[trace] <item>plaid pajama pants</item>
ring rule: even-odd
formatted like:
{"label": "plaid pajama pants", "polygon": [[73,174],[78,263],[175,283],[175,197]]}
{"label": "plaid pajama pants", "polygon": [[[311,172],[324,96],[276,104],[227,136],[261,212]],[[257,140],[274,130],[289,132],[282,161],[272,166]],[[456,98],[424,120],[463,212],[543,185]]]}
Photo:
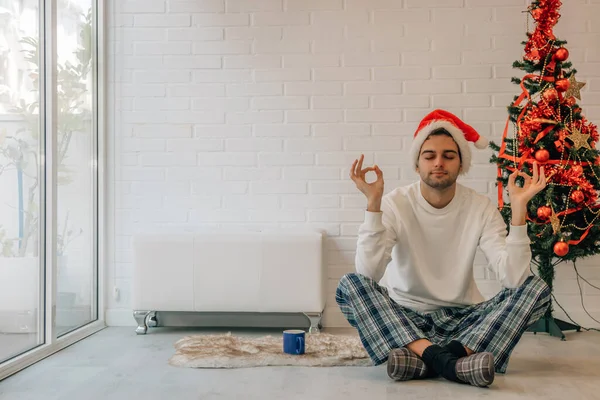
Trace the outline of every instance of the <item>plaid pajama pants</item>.
{"label": "plaid pajama pants", "polygon": [[550,300],[550,290],[543,280],[535,276],[531,276],[517,289],[504,289],[490,300],[474,305],[458,308],[443,308],[427,314],[420,313],[400,305],[390,298],[387,289],[366,276],[355,273],[349,273],[342,277],[336,291],[336,301],[350,324],[357,329],[363,345],[375,366],[386,362],[391,349],[402,347],[418,339],[427,339],[435,344],[444,345],[452,340],[456,340],[476,352],[490,352],[494,355],[496,372],[505,373],[511,353],[528,326],[532,324],[542,317],[548,308]]}

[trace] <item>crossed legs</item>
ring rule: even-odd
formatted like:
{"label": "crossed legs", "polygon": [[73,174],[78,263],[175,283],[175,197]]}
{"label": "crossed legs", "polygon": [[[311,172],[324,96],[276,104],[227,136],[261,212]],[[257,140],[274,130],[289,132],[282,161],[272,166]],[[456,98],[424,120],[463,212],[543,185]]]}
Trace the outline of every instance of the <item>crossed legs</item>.
{"label": "crossed legs", "polygon": [[[357,329],[364,347],[375,365],[388,362],[388,374],[395,379],[401,380],[440,375],[452,380],[465,382],[480,386],[488,386],[495,372],[505,373],[510,354],[527,327],[541,317],[547,308],[550,295],[548,287],[538,277],[529,277],[523,285],[516,289],[506,289],[487,302],[463,308],[448,308],[424,315],[399,305],[390,298],[386,289],[363,275],[353,273],[342,276],[336,292],[336,301],[349,323]],[[476,370],[478,365],[483,367]]]}

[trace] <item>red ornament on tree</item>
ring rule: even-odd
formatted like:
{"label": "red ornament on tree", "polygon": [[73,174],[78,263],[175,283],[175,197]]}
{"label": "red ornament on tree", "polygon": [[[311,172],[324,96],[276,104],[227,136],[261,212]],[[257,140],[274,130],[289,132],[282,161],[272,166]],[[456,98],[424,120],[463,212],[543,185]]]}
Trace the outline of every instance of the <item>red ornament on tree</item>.
{"label": "red ornament on tree", "polygon": [[577,164],[578,165],[573,165],[571,169],[576,175],[581,175],[583,172],[583,167],[581,165]]}
{"label": "red ornament on tree", "polygon": [[567,79],[563,78],[556,81],[555,86],[558,91],[564,92],[568,90],[570,86],[570,81]]}
{"label": "red ornament on tree", "polygon": [[549,151],[545,149],[539,149],[541,150],[537,150],[535,154],[535,158],[538,162],[543,163],[547,162],[549,160],[550,156]]}
{"label": "red ornament on tree", "polygon": [[568,59],[569,53],[567,49],[563,47],[557,49],[553,56],[553,58],[554,60],[562,62]]}
{"label": "red ornament on tree", "polygon": [[552,213],[552,209],[550,207],[546,206],[542,206],[538,208],[537,213],[538,218],[545,220],[549,219]]}
{"label": "red ornament on tree", "polygon": [[551,61],[546,65],[545,72],[544,70],[545,75],[554,75],[556,68],[556,63],[555,61]]}
{"label": "red ornament on tree", "polygon": [[554,252],[557,256],[562,257],[569,253],[569,245],[566,243],[561,241],[556,243],[555,244],[553,248]]}
{"label": "red ornament on tree", "polygon": [[535,49],[534,49],[530,51],[525,55],[525,59],[528,59],[534,61],[539,60],[540,56],[539,51]]}
{"label": "red ornament on tree", "polygon": [[579,190],[574,190],[571,194],[570,199],[571,197],[571,200],[578,204],[584,201],[584,194]]}
{"label": "red ornament on tree", "polygon": [[543,99],[547,102],[551,102],[557,99],[558,99],[558,93],[556,89],[554,88],[550,88],[546,90],[545,90],[542,95]]}
{"label": "red ornament on tree", "polygon": [[539,20],[542,14],[542,9],[538,8],[534,9],[531,12],[532,17],[536,20]]}

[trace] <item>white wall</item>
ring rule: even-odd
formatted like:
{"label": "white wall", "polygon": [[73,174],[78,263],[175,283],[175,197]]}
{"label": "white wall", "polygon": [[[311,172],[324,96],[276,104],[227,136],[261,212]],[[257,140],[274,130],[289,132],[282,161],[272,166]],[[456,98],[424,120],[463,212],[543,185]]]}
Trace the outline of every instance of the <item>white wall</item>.
{"label": "white wall", "polygon": [[[523,55],[526,1],[520,0],[152,0],[136,1],[114,0],[110,2],[109,27],[109,137],[114,168],[111,176],[114,232],[108,276],[108,323],[133,325],[130,306],[132,267],[131,239],[135,232],[149,230],[196,230],[214,226],[244,228],[299,225],[322,228],[328,231],[328,306],[324,320],[325,326],[348,326],[333,300],[338,277],[352,270],[357,229],[363,218],[365,201],[348,178],[348,166],[363,151],[369,164],[376,161],[385,173],[387,191],[416,179],[405,157],[418,121],[431,109],[439,107],[455,112],[485,135],[498,141],[507,117],[506,107],[519,89],[509,79],[523,74],[510,66]],[[600,120],[600,5],[597,0],[565,2],[556,33],[566,40],[580,80],[589,82],[582,93],[585,114],[593,120]],[[556,295],[584,326],[590,323],[581,311],[577,285],[570,265],[559,267]],[[474,158],[475,165],[464,183],[494,198],[495,169],[488,161],[491,151],[477,151]],[[585,287],[587,307],[600,319],[600,291]],[[600,270],[590,261],[580,264],[580,272],[599,287]],[[483,291],[490,296],[499,288],[477,267],[477,275]],[[119,301],[111,298],[114,285],[121,291]]]}

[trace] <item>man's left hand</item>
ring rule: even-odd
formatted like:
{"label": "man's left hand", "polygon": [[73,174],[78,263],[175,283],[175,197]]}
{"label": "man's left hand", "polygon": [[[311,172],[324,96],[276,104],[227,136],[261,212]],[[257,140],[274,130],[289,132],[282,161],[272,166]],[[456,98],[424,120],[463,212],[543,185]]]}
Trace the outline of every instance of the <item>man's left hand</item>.
{"label": "man's left hand", "polygon": [[[538,168],[538,164],[536,160],[533,163],[533,177],[521,171],[516,170],[509,176],[508,183],[508,190],[511,204],[516,205],[526,206],[531,199],[538,193],[545,188],[547,183],[544,168],[543,166]],[[515,182],[517,176],[523,177],[524,181],[523,187],[518,187]]]}

